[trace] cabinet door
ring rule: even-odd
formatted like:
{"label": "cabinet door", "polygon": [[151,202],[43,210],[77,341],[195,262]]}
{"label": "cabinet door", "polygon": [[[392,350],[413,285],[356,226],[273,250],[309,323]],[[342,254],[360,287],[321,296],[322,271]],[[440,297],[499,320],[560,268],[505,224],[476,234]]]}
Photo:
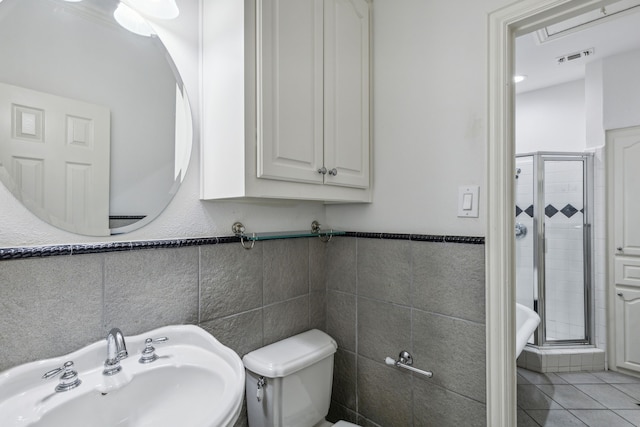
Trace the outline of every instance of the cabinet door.
{"label": "cabinet door", "polygon": [[616,332],[616,361],[618,367],[624,368],[636,371],[640,371],[640,335],[638,332],[638,325],[640,325],[640,290],[621,287],[616,287],[616,312],[615,316]]}
{"label": "cabinet door", "polygon": [[257,177],[322,184],[324,176],[317,171],[323,166],[323,0],[257,0],[257,56],[258,60],[257,79]]}
{"label": "cabinet door", "polygon": [[324,117],[325,125],[324,146],[325,168],[336,173],[327,175],[324,181],[328,184],[365,188],[369,186],[370,114],[369,104],[370,88],[370,12],[369,3],[365,0],[325,0],[324,75]]}
{"label": "cabinet door", "polygon": [[640,257],[628,257],[616,256],[614,263],[615,267],[614,274],[616,285],[625,285],[638,287],[640,290]]}
{"label": "cabinet door", "polygon": [[637,188],[640,181],[640,143],[640,127],[619,130],[613,133],[614,168],[613,172],[614,186],[613,192],[614,198],[615,245],[618,254],[640,256],[640,221],[638,221],[638,212],[640,212],[640,193]]}

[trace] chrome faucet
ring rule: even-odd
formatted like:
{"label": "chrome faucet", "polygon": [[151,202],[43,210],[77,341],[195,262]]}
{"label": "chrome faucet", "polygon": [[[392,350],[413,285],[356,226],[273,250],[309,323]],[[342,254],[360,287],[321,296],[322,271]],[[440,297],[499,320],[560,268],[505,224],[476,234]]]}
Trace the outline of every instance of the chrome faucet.
{"label": "chrome faucet", "polygon": [[124,336],[119,328],[112,328],[108,334],[106,339],[107,341],[107,358],[104,363],[104,367],[103,374],[109,376],[116,374],[121,371],[120,361],[128,356]]}

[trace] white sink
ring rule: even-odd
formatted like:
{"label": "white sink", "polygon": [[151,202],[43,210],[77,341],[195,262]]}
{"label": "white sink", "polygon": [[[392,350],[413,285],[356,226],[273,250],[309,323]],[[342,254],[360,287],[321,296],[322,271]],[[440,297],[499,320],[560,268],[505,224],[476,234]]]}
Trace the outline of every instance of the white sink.
{"label": "white sink", "polygon": [[[239,416],[244,395],[245,373],[241,360],[235,352],[219,343],[215,338],[199,327],[192,325],[180,325],[163,327],[140,335],[125,337],[129,357],[121,361],[122,371],[112,376],[103,375],[103,364],[107,355],[106,340],[102,340],[65,356],[24,364],[0,373],[0,424],[4,427],[22,426],[45,427],[112,427],[116,426],[137,427],[149,426],[212,427],[232,426]],[[72,361],[82,383],[76,388],[62,392],[54,391],[59,378],[41,379],[44,373],[63,365],[67,361]],[[168,342],[154,344],[159,359],[151,363],[142,364],[138,362],[146,338],[169,337]]]}

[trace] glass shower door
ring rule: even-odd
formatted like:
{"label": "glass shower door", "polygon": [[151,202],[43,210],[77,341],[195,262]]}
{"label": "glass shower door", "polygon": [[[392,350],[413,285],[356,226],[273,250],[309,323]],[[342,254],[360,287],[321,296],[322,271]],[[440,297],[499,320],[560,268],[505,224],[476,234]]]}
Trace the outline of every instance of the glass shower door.
{"label": "glass shower door", "polygon": [[543,232],[542,257],[544,261],[543,275],[545,343],[571,343],[588,341],[588,293],[590,278],[588,272],[589,248],[588,227],[585,191],[586,173],[586,158],[561,158],[549,156],[542,156],[539,171],[542,175],[542,205],[544,211],[540,213],[539,218]]}

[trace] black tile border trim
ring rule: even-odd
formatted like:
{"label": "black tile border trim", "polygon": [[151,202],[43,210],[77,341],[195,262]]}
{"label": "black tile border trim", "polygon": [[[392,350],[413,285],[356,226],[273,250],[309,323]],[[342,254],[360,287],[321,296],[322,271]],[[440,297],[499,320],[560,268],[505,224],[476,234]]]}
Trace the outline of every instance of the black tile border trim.
{"label": "black tile border trim", "polygon": [[[184,247],[208,245],[234,243],[239,243],[240,239],[235,236],[221,236],[219,237],[172,239],[162,240],[100,243],[92,244],[77,244],[25,247],[0,248],[0,261],[31,258],[40,258],[65,255],[75,255],[153,249],[178,248]],[[485,237],[428,235],[414,234],[357,232],[346,232],[345,237],[351,237],[390,240],[404,240],[424,242],[440,242],[474,244],[485,244]]]}
{"label": "black tile border trim", "polygon": [[485,244],[485,237],[463,236],[426,235],[420,234],[404,234],[382,233],[356,232],[347,232],[346,236],[351,237],[394,240],[405,240],[425,242],[444,242],[453,243],[476,244]]}

